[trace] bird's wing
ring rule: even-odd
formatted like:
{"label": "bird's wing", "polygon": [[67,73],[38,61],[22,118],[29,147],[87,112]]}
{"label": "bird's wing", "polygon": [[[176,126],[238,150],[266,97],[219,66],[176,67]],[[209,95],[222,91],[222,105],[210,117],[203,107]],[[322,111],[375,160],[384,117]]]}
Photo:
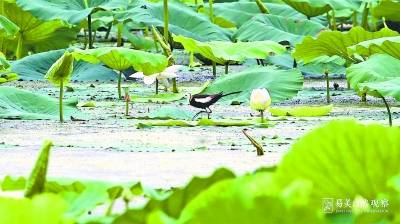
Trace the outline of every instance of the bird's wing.
{"label": "bird's wing", "polygon": [[203,98],[196,98],[192,99],[196,102],[201,103],[206,103],[210,102],[213,98],[212,96],[207,96]]}
{"label": "bird's wing", "polygon": [[211,96],[213,95],[209,95],[205,94],[204,95],[200,94],[197,94],[193,95],[193,98],[206,98]]}

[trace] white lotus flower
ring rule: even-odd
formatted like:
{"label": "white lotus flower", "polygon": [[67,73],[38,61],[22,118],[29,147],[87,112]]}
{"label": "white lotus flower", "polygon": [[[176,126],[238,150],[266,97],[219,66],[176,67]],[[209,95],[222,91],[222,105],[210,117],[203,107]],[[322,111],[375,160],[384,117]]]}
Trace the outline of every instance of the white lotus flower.
{"label": "white lotus flower", "polygon": [[260,111],[264,111],[270,106],[271,102],[272,101],[268,91],[264,88],[262,89],[254,89],[251,94],[250,101],[250,106],[253,110]]}
{"label": "white lotus flower", "polygon": [[169,79],[177,77],[176,72],[183,66],[181,65],[173,65],[168,67],[162,72],[147,76],[142,73],[144,72],[137,72],[131,75],[130,76],[130,77],[135,78],[143,78],[143,80],[146,85],[150,85],[157,81],[158,80],[163,86],[168,87],[170,86],[168,80]]}

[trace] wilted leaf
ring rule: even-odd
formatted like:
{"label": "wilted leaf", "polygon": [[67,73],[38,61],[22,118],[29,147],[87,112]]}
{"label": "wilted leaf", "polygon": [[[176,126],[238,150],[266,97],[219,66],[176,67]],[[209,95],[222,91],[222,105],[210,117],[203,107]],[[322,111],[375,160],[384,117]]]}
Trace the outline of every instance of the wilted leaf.
{"label": "wilted leaf", "polygon": [[57,86],[61,85],[61,83],[66,84],[68,84],[73,70],[73,66],[74,58],[72,54],[68,52],[65,52],[50,68],[44,77],[48,80],[54,85]]}
{"label": "wilted leaf", "polygon": [[40,151],[40,153],[37,159],[34,167],[27,182],[25,193],[25,197],[29,197],[30,198],[36,195],[44,192],[46,180],[47,171],[48,167],[50,152],[50,150],[53,145],[54,144],[50,141],[45,141]]}

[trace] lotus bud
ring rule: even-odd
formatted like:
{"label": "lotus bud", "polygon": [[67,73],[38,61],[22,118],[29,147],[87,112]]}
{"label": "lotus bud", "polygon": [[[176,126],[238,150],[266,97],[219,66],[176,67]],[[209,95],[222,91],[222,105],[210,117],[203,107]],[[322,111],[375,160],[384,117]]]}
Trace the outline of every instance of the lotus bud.
{"label": "lotus bud", "polygon": [[250,99],[250,107],[254,110],[259,111],[261,114],[261,123],[264,123],[264,111],[270,106],[271,102],[272,101],[268,91],[264,88],[262,89],[254,89],[252,92]]}
{"label": "lotus bud", "polygon": [[271,102],[271,98],[268,91],[267,90],[263,88],[264,89],[254,89],[252,92],[250,100],[250,105],[253,110],[260,111],[264,111],[270,106]]}

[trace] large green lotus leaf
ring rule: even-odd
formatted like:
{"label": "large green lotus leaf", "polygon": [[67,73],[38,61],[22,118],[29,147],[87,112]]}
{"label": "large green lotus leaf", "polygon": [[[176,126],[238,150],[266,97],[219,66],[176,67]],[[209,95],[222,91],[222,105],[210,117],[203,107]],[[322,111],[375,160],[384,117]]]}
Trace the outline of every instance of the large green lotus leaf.
{"label": "large green lotus leaf", "polygon": [[142,224],[146,224],[147,217],[152,212],[156,210],[161,210],[169,216],[176,218],[179,217],[181,212],[190,201],[194,199],[197,195],[201,194],[205,190],[217,183],[225,180],[234,178],[236,176],[231,171],[223,168],[220,168],[211,175],[207,177],[193,177],[191,181],[184,187],[175,189],[170,195],[163,199],[159,199],[153,198],[146,204],[144,208],[140,209],[132,209],[127,211],[121,216],[116,219],[113,224],[133,223]]}
{"label": "large green lotus leaf", "polygon": [[[0,87],[0,118],[5,119],[14,119],[35,120],[52,119],[57,120],[59,111],[58,106],[59,104],[57,100],[52,98],[48,96],[32,93],[27,91],[16,88],[10,87]],[[78,100],[74,99],[64,103],[64,114],[69,118],[70,116],[79,117],[83,115],[80,112],[76,107]]]}
{"label": "large green lotus leaf", "polygon": [[372,9],[372,15],[375,17],[380,18],[384,17],[386,20],[395,21],[400,21],[400,15],[399,17],[400,11],[400,2],[396,1],[386,0],[382,0],[384,1],[380,1],[378,5]]}
{"label": "large green lotus leaf", "polygon": [[[206,15],[200,14],[184,4],[177,2],[168,2],[169,18],[169,31],[174,34],[189,37],[201,41],[209,41],[214,40],[229,41],[231,34],[229,30],[221,28],[217,25],[212,23]],[[146,9],[143,13],[143,9],[137,7],[118,14],[114,17],[119,20],[131,19],[132,21],[160,27],[164,27],[163,12],[163,2],[158,3],[149,3],[146,5]]]}
{"label": "large green lotus leaf", "polygon": [[[336,75],[345,74],[346,71],[344,65],[343,66],[344,59],[340,58],[337,56],[331,57],[325,56],[321,56],[321,57],[314,59],[312,62],[305,64],[301,61],[297,62],[297,68],[303,73],[314,75],[323,76],[327,69],[329,73],[329,76]],[[274,56],[267,58],[267,61],[272,64],[284,68],[293,68],[294,60],[290,53],[285,53],[285,54]],[[330,62],[325,59],[334,60]]]}
{"label": "large green lotus leaf", "polygon": [[155,42],[153,38],[147,37],[145,37],[141,35],[131,33],[129,29],[128,28],[124,26],[122,32],[123,37],[127,39],[131,44],[132,48],[138,50],[145,50],[147,51],[152,50],[156,48],[156,44],[160,49],[162,47],[157,43]]}
{"label": "large green lotus leaf", "polygon": [[23,198],[23,199],[8,198],[4,198],[0,197],[0,223],[15,224],[33,224],[56,223],[71,224],[75,222],[64,217],[64,213],[67,209],[67,205],[63,199],[57,195],[53,194],[45,194],[36,196],[32,199]]}
{"label": "large green lotus leaf", "polygon": [[393,176],[399,173],[400,169],[400,129],[396,128],[387,127],[377,124],[363,125],[351,120],[340,120],[336,121],[332,121],[325,125],[312,131],[308,134],[298,140],[284,157],[277,169],[277,178],[285,185],[295,179],[304,179],[312,181],[314,186],[312,194],[316,204],[321,205],[321,198],[347,199],[353,200],[358,195],[369,200],[376,199],[379,193],[387,192],[388,188],[386,183]]}
{"label": "large green lotus leaf", "polygon": [[288,107],[273,107],[268,109],[270,113],[274,116],[284,116],[305,117],[311,117],[324,116],[329,115],[333,108],[333,105],[329,105],[325,106],[308,106]]}
{"label": "large green lotus leaf", "polygon": [[71,191],[61,192],[60,193],[69,204],[67,213],[69,217],[78,217],[86,213],[91,210],[96,208],[98,205],[106,203],[109,199],[107,191],[110,187],[109,184],[100,182],[93,182],[95,183],[85,184],[85,189],[81,192],[75,192]]}
{"label": "large green lotus leaf", "polygon": [[312,60],[311,62],[304,65],[300,68],[299,69],[304,72],[306,72],[309,74],[331,74],[331,75],[336,74],[344,74],[345,71],[344,66],[346,62],[343,58],[339,58],[341,57],[335,55],[335,56],[328,57],[330,56],[321,56]]}
{"label": "large green lotus leaf", "polygon": [[[248,2],[231,2],[217,3],[213,4],[213,12],[215,17],[214,20],[218,21],[218,19],[226,20],[228,23],[232,24],[236,27],[240,27],[253,17],[258,16],[261,12],[255,1],[250,1]],[[284,16],[289,18],[298,19],[304,19],[305,17],[290,7],[286,5],[282,4],[270,3],[264,3],[269,10],[270,14]],[[209,11],[209,6],[205,4],[205,12],[208,13]]]}
{"label": "large green lotus leaf", "polygon": [[380,54],[376,54],[371,57],[366,61],[356,64],[352,65],[346,69],[346,76],[352,88],[358,91],[360,90],[359,85],[365,82],[381,82],[387,80],[387,79],[400,78],[400,60],[392,57],[390,55]]}
{"label": "large green lotus leaf", "polygon": [[332,10],[333,9],[337,10],[340,9],[344,9],[351,8],[355,10],[359,9],[358,8],[358,5],[353,3],[352,1],[342,0],[281,0],[284,2],[295,9],[308,17],[313,17],[321,15],[326,13]]}
{"label": "large green lotus leaf", "polygon": [[28,52],[41,52],[56,49],[67,48],[71,42],[74,41],[79,30],[76,28],[71,28],[61,21],[57,20],[46,22],[40,21],[30,13],[22,10],[14,3],[4,2],[2,2],[4,9],[2,15],[15,24],[19,29],[19,31],[14,39],[7,41],[3,44],[3,52],[13,52],[17,55],[17,50],[18,39],[20,39],[21,43],[20,55],[16,57],[22,57],[28,54]]}
{"label": "large green lotus leaf", "polygon": [[393,37],[384,37],[366,41],[361,42],[348,48],[350,54],[356,53],[363,56],[367,57],[377,53],[381,53],[390,55],[398,59],[400,59],[400,36],[395,36]]}
{"label": "large green lotus leaf", "polygon": [[267,67],[254,67],[238,73],[228,74],[218,78],[203,91],[203,93],[217,93],[222,92],[227,93],[239,91],[243,91],[240,93],[225,97],[220,101],[230,101],[249,102],[251,93],[253,89],[266,88],[269,92],[273,102],[279,102],[294,97],[302,89],[303,83],[303,76],[300,71],[296,69],[288,70],[279,70],[275,68]]}
{"label": "large green lotus leaf", "polygon": [[1,15],[0,16],[0,33],[2,37],[10,38],[14,38],[20,30],[19,27],[7,18]]}
{"label": "large green lotus leaf", "polygon": [[229,223],[252,224],[256,223],[271,224],[280,223],[284,224],[295,223],[323,223],[322,216],[319,215],[315,206],[311,206],[309,199],[312,187],[310,183],[306,181],[296,181],[286,187],[280,188],[274,180],[274,176],[270,173],[262,172],[219,182],[204,191],[191,201],[184,209],[177,223],[184,224],[196,224],[205,223],[212,224]]}
{"label": "large green lotus leaf", "polygon": [[11,65],[8,61],[5,56],[1,51],[0,53],[0,71],[3,71],[8,69],[8,67],[9,69]]}
{"label": "large green lotus leaf", "polygon": [[342,57],[350,62],[354,62],[358,61],[349,54],[347,48],[354,45],[364,41],[385,37],[396,36],[399,34],[395,31],[391,30],[387,28],[382,29],[376,32],[369,32],[360,27],[353,27],[350,31],[346,32],[332,31],[325,31],[320,33],[317,38],[309,37],[305,37],[302,43],[298,44],[293,54],[294,58],[298,60],[302,60],[306,63],[310,62],[314,59],[321,56],[332,56],[336,55]]}
{"label": "large green lotus leaf", "polygon": [[241,26],[236,32],[232,38],[242,41],[253,41],[270,40],[278,42],[283,41],[287,41],[292,44],[296,44],[302,41],[305,36],[316,36],[320,32],[326,28],[323,25],[309,20],[301,20],[294,18],[286,16],[267,15],[263,14],[264,15],[258,15],[254,17]]}
{"label": "large green lotus leaf", "polygon": [[386,81],[380,81],[360,83],[358,86],[359,86],[360,91],[376,97],[382,97],[380,96],[387,97],[393,97],[397,100],[400,101],[400,77],[396,78],[387,79]]}
{"label": "large green lotus leaf", "polygon": [[225,64],[226,61],[236,61],[241,62],[247,59],[252,58],[265,58],[271,54],[281,54],[287,51],[285,47],[275,42],[271,41],[238,42],[235,43],[231,42],[215,41],[207,42],[203,42],[197,41],[193,39],[182,36],[174,36],[174,41],[181,43],[184,47],[186,51],[198,53],[207,58],[220,64]]}
{"label": "large green lotus leaf", "polygon": [[[41,53],[28,56],[22,59],[16,61],[12,63],[11,70],[19,75],[20,78],[24,80],[44,80],[44,76],[51,66],[57,59],[61,57],[65,50],[55,50]],[[72,73],[72,80],[87,81],[96,81],[94,80],[107,81],[116,79],[117,75],[114,71],[103,66],[99,64],[93,64],[83,61],[74,61],[74,69]]]}
{"label": "large green lotus leaf", "polygon": [[146,119],[162,119],[162,120],[166,119],[170,119],[179,120],[177,119],[186,120],[191,120],[195,114],[192,111],[173,106],[165,106],[157,109],[151,112],[147,115]]}
{"label": "large green lotus leaf", "polygon": [[74,53],[77,60],[83,60],[92,63],[96,64],[101,62],[113,69],[120,71],[133,67],[136,71],[140,71],[147,75],[148,75],[164,71],[168,64],[167,58],[163,55],[125,48],[111,47],[105,47],[96,49],[82,50],[76,49]]}
{"label": "large green lotus leaf", "polygon": [[48,21],[59,19],[67,22],[71,24],[79,24],[83,20],[90,14],[96,11],[101,10],[109,10],[122,8],[126,8],[129,1],[123,0],[75,0],[71,1],[59,0],[16,0],[17,4],[25,11],[31,12],[35,16],[43,20]]}
{"label": "large green lotus leaf", "polygon": [[296,10],[310,18],[313,17],[318,16],[330,11],[332,8],[331,6],[323,1],[315,0],[283,0],[284,2]]}

